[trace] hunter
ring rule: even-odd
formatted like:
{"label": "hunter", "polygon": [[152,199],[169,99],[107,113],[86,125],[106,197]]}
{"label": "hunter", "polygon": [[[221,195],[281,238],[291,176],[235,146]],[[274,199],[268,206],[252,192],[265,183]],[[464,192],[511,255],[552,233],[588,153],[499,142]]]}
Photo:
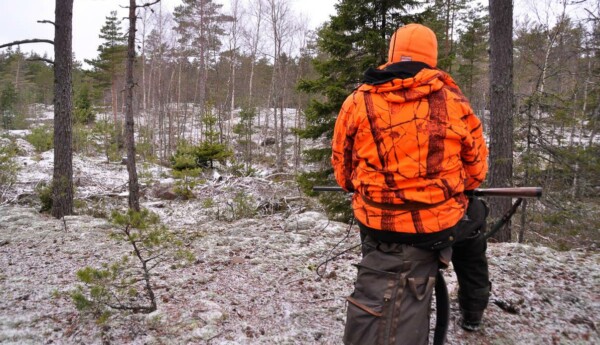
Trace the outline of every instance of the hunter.
{"label": "hunter", "polygon": [[416,345],[428,343],[430,305],[438,271],[452,261],[459,285],[458,298],[461,313],[460,324],[466,331],[480,330],[484,311],[487,306],[491,287],[486,256],[486,241],[481,238],[488,208],[480,200],[467,198],[463,192],[478,187],[486,178],[488,149],[484,140],[481,123],[452,77],[437,68],[437,40],[433,31],[421,24],[409,24],[398,29],[391,38],[387,63],[377,68],[370,68],[365,72],[363,82],[344,102],[336,122],[332,146],[332,162],[338,184],[348,192],[353,192],[352,202],[353,212],[360,229],[363,257],[359,265],[353,293],[348,297],[347,318],[343,340],[345,344],[364,345],[373,344]]}

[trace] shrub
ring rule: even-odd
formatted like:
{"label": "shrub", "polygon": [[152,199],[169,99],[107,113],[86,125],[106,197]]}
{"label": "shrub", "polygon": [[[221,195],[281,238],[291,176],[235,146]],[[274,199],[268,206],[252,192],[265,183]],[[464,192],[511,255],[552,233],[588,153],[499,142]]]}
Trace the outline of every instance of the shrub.
{"label": "shrub", "polygon": [[254,119],[256,116],[256,108],[243,108],[239,115],[240,119],[240,123],[234,126],[233,132],[238,135],[238,142],[241,148],[244,164],[245,162],[248,169],[252,160],[252,134],[254,133],[253,124]]}
{"label": "shrub", "polygon": [[5,83],[0,92],[0,123],[2,128],[10,130],[17,129],[22,129],[26,128],[26,120],[24,114],[20,114],[17,111],[18,95],[11,81]]}
{"label": "shrub", "polygon": [[40,212],[49,212],[52,208],[52,183],[41,182],[34,188],[40,200],[41,204]]}
{"label": "shrub", "polygon": [[119,147],[121,146],[120,137],[117,130],[115,130],[115,126],[111,123],[105,120],[96,122],[92,130],[93,139],[98,146],[100,150],[102,150],[106,157],[108,162],[113,161],[121,161],[121,156]]}
{"label": "shrub", "polygon": [[182,249],[182,241],[178,240],[165,226],[161,224],[158,216],[145,209],[139,212],[130,210],[125,213],[113,212],[111,218],[113,223],[120,228],[110,236],[115,240],[127,243],[131,246],[131,250],[119,260],[104,264],[99,268],[86,267],[77,271],[77,279],[84,284],[77,286],[71,295],[73,301],[77,309],[82,312],[88,312],[95,316],[99,322],[106,322],[111,315],[113,311],[128,311],[136,313],[149,313],[156,310],[157,304],[154,291],[153,274],[154,269],[169,261],[176,263],[170,267],[175,268],[181,263],[191,262],[194,258],[191,252]]}
{"label": "shrub", "polygon": [[181,171],[186,169],[205,168],[212,168],[215,160],[225,165],[226,160],[232,156],[231,150],[224,144],[204,142],[197,146],[189,145],[186,141],[181,141],[178,145],[176,152],[171,158],[171,164],[173,169]]}
{"label": "shrub", "polygon": [[74,101],[74,105],[73,112],[74,122],[80,124],[92,124],[95,120],[95,113],[93,109],[92,102],[90,95],[89,88],[87,85],[83,85],[75,97]]}
{"label": "shrub", "polygon": [[44,125],[39,127],[33,128],[31,134],[26,136],[26,140],[31,143],[34,147],[37,153],[41,153],[49,150],[53,148],[53,132],[52,128]]}
{"label": "shrub", "polygon": [[335,184],[330,175],[334,172],[330,169],[321,171],[305,173],[298,175],[297,181],[302,191],[309,196],[318,196],[318,200],[325,210],[330,219],[342,222],[349,222],[353,215],[352,208],[346,193],[338,192],[317,193],[312,191],[312,187],[318,185],[331,185]]}
{"label": "shrub", "polygon": [[257,209],[255,205],[255,201],[253,197],[243,192],[237,192],[234,197],[230,205],[232,212],[234,220],[239,219],[246,218],[250,218],[254,217],[257,213]]}
{"label": "shrub", "polygon": [[257,171],[256,169],[251,166],[247,164],[234,162],[227,168],[228,172],[237,177],[246,177],[255,176]]}
{"label": "shrub", "polygon": [[83,153],[89,153],[92,136],[92,131],[85,126],[77,123],[73,125],[73,151]]}
{"label": "shrub", "polygon": [[18,173],[19,167],[15,159],[17,152],[17,146],[12,142],[7,143],[9,144],[4,145],[0,142],[0,202],[2,201],[2,197],[9,188],[16,182]]}
{"label": "shrub", "polygon": [[183,199],[185,200],[194,198],[193,190],[197,184],[201,182],[198,179],[202,171],[199,167],[194,169],[187,169],[179,171],[177,170],[173,170],[173,176],[177,179],[175,186],[174,192]]}
{"label": "shrub", "polygon": [[136,152],[142,160],[152,162],[156,161],[156,157],[153,144],[154,136],[152,128],[141,126],[138,131],[138,136],[136,140]]}

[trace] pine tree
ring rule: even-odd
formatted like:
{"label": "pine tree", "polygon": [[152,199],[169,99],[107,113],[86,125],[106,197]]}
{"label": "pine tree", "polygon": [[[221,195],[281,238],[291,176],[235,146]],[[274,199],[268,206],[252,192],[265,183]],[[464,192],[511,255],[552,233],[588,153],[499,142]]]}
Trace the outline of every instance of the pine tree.
{"label": "pine tree", "polygon": [[17,101],[17,95],[14,87],[12,82],[7,82],[1,87],[0,96],[0,113],[1,125],[3,129],[16,129],[15,124],[16,117],[15,108]]}
{"label": "pine tree", "polygon": [[84,60],[94,68],[92,75],[99,82],[102,87],[111,87],[111,101],[114,120],[114,124],[118,127],[117,113],[118,105],[118,98],[117,81],[119,76],[123,74],[125,61],[127,52],[126,37],[122,32],[121,26],[121,22],[117,17],[117,11],[111,11],[109,16],[106,17],[106,21],[102,28],[99,36],[104,42],[98,47],[99,57],[93,60]]}
{"label": "pine tree", "polygon": [[469,3],[473,0],[434,0],[430,11],[424,23],[434,31],[438,40],[438,68],[448,72],[452,72],[456,56],[456,50],[454,38],[455,32],[461,23],[469,19],[465,12],[468,8]]}
{"label": "pine tree", "polygon": [[207,90],[208,68],[210,64],[215,62],[214,58],[217,54],[221,46],[221,42],[220,38],[225,34],[223,23],[233,20],[232,18],[221,13],[221,9],[223,5],[213,2],[213,0],[182,0],[183,4],[175,8],[174,14],[176,25],[175,29],[179,36],[179,43],[186,48],[185,56],[193,56],[197,58],[199,66],[197,99],[195,98],[200,106],[200,112],[204,113],[205,102],[207,101]]}
{"label": "pine tree", "polygon": [[[491,187],[508,187],[512,186],[513,160],[513,143],[512,139],[513,131],[514,96],[513,83],[513,47],[512,34],[513,6],[511,1],[490,0],[490,85],[491,95],[490,108],[491,112],[490,149],[490,169],[488,180]],[[510,208],[512,201],[508,198],[490,198],[491,217],[500,217],[504,211]],[[498,241],[507,242],[511,240],[511,228],[506,226],[494,236]]]}
{"label": "pine tree", "polygon": [[456,69],[453,75],[461,89],[470,101],[472,107],[485,124],[484,111],[487,105],[488,85],[484,83],[487,78],[486,73],[487,73],[489,29],[487,11],[487,9],[481,6],[469,8],[463,21],[464,27],[458,29],[459,38],[455,45],[456,53]]}
{"label": "pine tree", "polygon": [[52,215],[58,219],[73,213],[74,203],[72,153],[72,72],[73,67],[72,40],[72,24],[73,0],[56,0],[55,17],[54,56],[55,56],[54,67],[55,80],[54,85],[54,164],[52,186]]}
{"label": "pine tree", "polygon": [[[408,12],[418,8],[420,1],[408,0],[380,1],[376,0],[343,0],[334,6],[338,12],[319,30],[317,39],[318,55],[313,62],[319,77],[313,80],[302,80],[299,84],[299,90],[320,96],[312,99],[305,112],[307,125],[300,133],[303,138],[315,139],[324,135],[331,138],[337,114],[344,100],[361,79],[363,73],[368,67],[383,64],[387,61],[388,41],[396,29],[406,23],[420,22],[427,12]],[[327,148],[304,151],[309,162],[321,162],[324,169],[319,172],[304,175],[303,178],[324,183],[331,171],[328,162],[332,149]]]}

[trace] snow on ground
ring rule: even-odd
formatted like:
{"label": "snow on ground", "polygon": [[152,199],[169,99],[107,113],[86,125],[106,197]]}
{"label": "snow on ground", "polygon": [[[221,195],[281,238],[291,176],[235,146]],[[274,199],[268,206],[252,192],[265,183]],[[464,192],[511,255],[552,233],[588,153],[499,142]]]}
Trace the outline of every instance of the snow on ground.
{"label": "snow on ground", "polygon": [[[150,315],[125,315],[113,317],[106,328],[100,327],[88,316],[78,314],[67,295],[76,283],[75,271],[87,265],[97,266],[125,253],[129,249],[107,238],[112,226],[104,220],[85,216],[65,217],[66,229],[63,222],[38,213],[29,207],[3,206],[0,210],[0,288],[3,302],[0,306],[0,343],[15,344],[57,343],[64,344],[100,344],[103,340],[122,344],[341,344],[345,313],[344,299],[351,291],[355,271],[351,264],[359,261],[359,252],[352,251],[330,263],[322,279],[314,270],[346,232],[346,225],[330,222],[319,212],[305,212],[285,218],[280,214],[228,222],[205,219],[181,227],[193,239],[189,245],[196,258],[195,263],[180,269],[161,268],[155,278],[159,309]],[[597,328],[600,305],[598,288],[600,256],[596,253],[579,251],[559,252],[546,248],[507,244],[491,244],[489,252],[492,280],[494,288],[483,331],[475,334],[464,333],[457,325],[456,282],[451,272],[446,272],[453,302],[448,344],[597,344],[600,340]],[[349,247],[359,240],[354,229],[336,252]],[[175,214],[182,205],[177,201],[159,209]]]}
{"label": "snow on ground", "polygon": [[[354,227],[346,240],[347,225],[329,221],[312,200],[301,195],[291,182],[272,182],[268,177],[240,178],[222,176],[196,187],[196,200],[160,200],[147,193],[141,204],[159,215],[168,227],[185,237],[196,259],[194,263],[180,269],[160,268],[154,278],[159,305],[157,311],[149,315],[120,314],[113,316],[106,326],[98,326],[90,316],[78,313],[68,295],[76,284],[75,271],[89,265],[95,268],[132,250],[108,237],[114,228],[104,219],[83,214],[64,218],[64,222],[37,212],[33,206],[21,201],[0,207],[0,336],[1,344],[102,344],[340,344],[345,320],[345,297],[351,292],[355,271],[353,265],[361,258],[358,249],[348,252],[327,265],[322,278],[316,274],[316,268],[330,255],[351,247],[360,240]],[[600,256],[597,251],[558,252],[547,248],[512,244],[490,244],[489,255],[493,292],[482,332],[473,334],[464,332],[457,326],[456,281],[450,269],[446,273],[452,301],[448,344],[600,344],[598,317],[600,313]],[[93,207],[122,208],[127,204],[123,194],[127,177],[125,166],[107,163],[101,158],[75,156],[74,167],[78,199],[87,200],[102,194],[107,203]],[[48,179],[52,170],[50,151],[35,159],[19,157],[22,167],[14,195],[31,192],[36,181]],[[234,220],[233,211],[239,204],[240,194],[261,211],[255,216]],[[150,165],[148,170],[156,183],[169,184],[168,169]],[[78,211],[90,213],[89,206]]]}
{"label": "snow on ground", "polygon": [[[258,177],[235,178],[224,173],[206,176],[206,182],[194,188],[196,198],[189,200],[166,200],[155,198],[155,189],[174,185],[169,169],[154,164],[140,164],[138,172],[142,183],[142,205],[159,215],[163,223],[185,239],[195,258],[194,263],[178,269],[161,267],[154,278],[159,310],[149,315],[115,314],[105,326],[97,325],[94,319],[77,311],[68,295],[77,283],[75,272],[86,266],[98,267],[132,250],[108,237],[115,228],[103,218],[110,210],[126,208],[126,165],[106,162],[106,158],[75,155],[73,161],[78,215],[59,220],[37,212],[38,205],[34,193],[36,184],[50,179],[53,167],[53,151],[37,154],[24,139],[15,139],[21,155],[17,159],[21,168],[17,182],[6,196],[10,203],[0,207],[0,343],[5,344],[228,344],[340,344],[345,320],[345,297],[351,292],[355,275],[353,264],[360,260],[357,248],[343,255],[322,268],[323,277],[316,274],[317,267],[328,257],[353,246],[359,241],[356,228],[351,229],[347,238],[347,225],[329,221],[313,200],[302,195],[293,182],[274,182],[271,171],[265,168]],[[557,252],[551,249],[514,244],[489,244],[489,257],[493,292],[482,331],[474,334],[464,332],[457,324],[458,309],[456,280],[450,269],[445,272],[452,301],[448,344],[600,344],[599,322],[600,308],[600,256],[597,250]],[[257,213],[237,219],[243,202]],[[293,119],[293,114],[286,110],[286,119]]]}

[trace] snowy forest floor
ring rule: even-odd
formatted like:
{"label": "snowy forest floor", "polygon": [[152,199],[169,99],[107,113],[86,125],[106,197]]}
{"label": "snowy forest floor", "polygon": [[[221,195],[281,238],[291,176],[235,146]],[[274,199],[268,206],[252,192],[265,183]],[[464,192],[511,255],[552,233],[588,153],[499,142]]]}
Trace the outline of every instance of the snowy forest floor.
{"label": "snowy forest floor", "polygon": [[[329,221],[312,199],[303,196],[288,182],[278,182],[268,176],[249,178],[222,177],[207,182],[193,190],[198,198],[186,201],[157,199],[151,194],[152,185],[166,185],[172,180],[160,168],[150,167],[143,206],[159,214],[164,225],[187,239],[187,248],[195,255],[195,262],[180,268],[160,267],[153,278],[159,309],[148,315],[117,312],[102,326],[92,317],[77,311],[69,295],[77,284],[76,271],[86,266],[97,267],[127,253],[131,248],[108,237],[116,228],[103,217],[112,208],[123,208],[127,202],[124,194],[127,177],[124,165],[103,163],[103,159],[75,156],[74,163],[79,215],[57,220],[38,212],[32,193],[35,184],[51,175],[51,151],[33,158],[33,154],[20,157],[21,169],[17,185],[11,190],[13,202],[0,208],[0,344],[341,344],[345,315],[345,298],[351,291],[355,273],[353,265],[361,258],[358,250],[350,251],[328,264],[323,279],[314,270],[346,234],[348,225]],[[491,243],[488,252],[493,289],[482,332],[466,333],[458,327],[457,285],[451,268],[445,271],[452,302],[448,344],[600,344],[599,322],[600,308],[600,256],[597,250],[556,251],[545,247]],[[236,220],[230,212],[240,191],[271,211]],[[352,227],[349,237],[333,252],[339,252],[358,243],[357,229]],[[21,150],[26,153],[31,151],[26,142],[20,141]]]}

